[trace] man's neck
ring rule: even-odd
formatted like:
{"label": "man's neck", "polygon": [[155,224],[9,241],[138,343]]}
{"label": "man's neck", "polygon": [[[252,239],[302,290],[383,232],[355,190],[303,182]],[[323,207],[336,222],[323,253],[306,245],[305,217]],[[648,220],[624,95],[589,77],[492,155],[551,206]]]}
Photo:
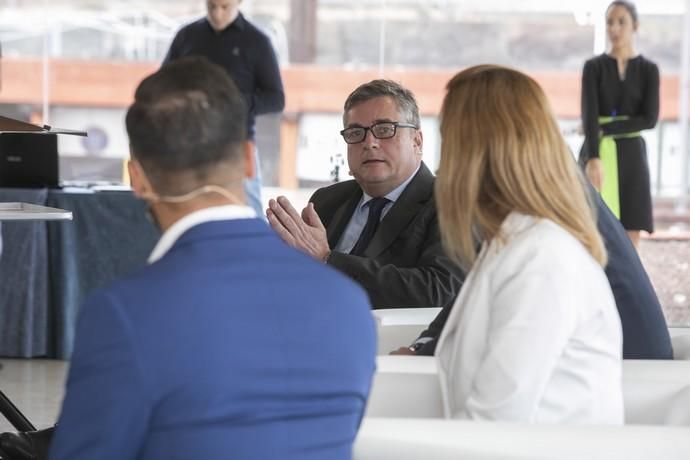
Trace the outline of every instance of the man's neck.
{"label": "man's neck", "polygon": [[[243,206],[246,204],[242,201],[234,202],[223,196],[210,196],[210,195],[191,200],[190,202],[177,204],[165,203],[156,203],[151,205],[151,209],[162,232],[164,232],[177,222],[188,215],[201,210],[219,206],[236,205]],[[239,199],[244,200],[244,194],[240,192],[236,192]]]}
{"label": "man's neck", "polygon": [[369,185],[365,187],[361,187],[365,194],[374,198],[380,197],[384,197],[400,185],[399,184],[392,187],[390,186],[385,186]]}
{"label": "man's neck", "polygon": [[208,17],[206,19],[208,23],[216,34],[219,34],[233,25],[234,22],[236,21],[240,14],[239,10],[235,15],[236,16],[232,17],[222,29],[216,29],[211,21]]}
{"label": "man's neck", "polygon": [[417,166],[415,170],[407,177],[403,181],[392,186],[389,184],[385,185],[381,184],[369,184],[365,186],[360,185],[364,193],[373,198],[380,197],[385,197],[400,187],[403,186],[409,185],[414,176],[418,173],[421,166],[421,162]]}

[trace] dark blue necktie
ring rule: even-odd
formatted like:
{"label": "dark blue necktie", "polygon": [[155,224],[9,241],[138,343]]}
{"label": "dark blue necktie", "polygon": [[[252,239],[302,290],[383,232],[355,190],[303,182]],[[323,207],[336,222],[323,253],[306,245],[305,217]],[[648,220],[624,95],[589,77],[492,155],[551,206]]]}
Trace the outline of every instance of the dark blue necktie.
{"label": "dark blue necktie", "polygon": [[367,203],[369,210],[367,221],[356,243],[349,254],[359,256],[363,254],[371,241],[375,233],[380,221],[383,209],[390,200],[383,197],[376,198],[373,198]]}

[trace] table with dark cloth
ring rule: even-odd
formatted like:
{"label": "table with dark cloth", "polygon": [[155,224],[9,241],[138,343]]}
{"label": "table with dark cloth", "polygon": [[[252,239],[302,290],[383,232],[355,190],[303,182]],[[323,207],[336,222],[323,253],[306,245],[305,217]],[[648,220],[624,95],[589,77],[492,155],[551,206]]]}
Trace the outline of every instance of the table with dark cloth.
{"label": "table with dark cloth", "polygon": [[3,252],[0,263],[0,357],[45,357],[67,359],[71,356],[78,309],[90,292],[143,265],[159,236],[158,230],[146,219],[144,204],[127,191],[74,192],[61,190],[29,189],[0,189],[0,202],[26,202],[65,209],[73,212],[73,221],[32,222],[6,221],[2,223]]}

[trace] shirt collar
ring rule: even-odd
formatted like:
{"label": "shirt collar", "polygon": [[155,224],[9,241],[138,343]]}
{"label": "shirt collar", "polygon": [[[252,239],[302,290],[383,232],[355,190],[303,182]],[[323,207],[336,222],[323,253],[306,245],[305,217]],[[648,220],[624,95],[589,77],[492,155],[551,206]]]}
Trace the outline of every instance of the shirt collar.
{"label": "shirt collar", "polygon": [[[412,180],[415,176],[421,167],[421,162],[415,171],[402,183],[397,187],[383,197],[388,199],[391,203],[395,203],[407,186]],[[370,201],[373,197],[369,196],[366,192],[363,191],[363,196],[360,204],[360,208]]]}
{"label": "shirt collar", "polygon": [[228,220],[256,218],[256,213],[251,207],[236,205],[224,205],[211,207],[196,211],[189,214],[178,220],[165,231],[154,248],[148,259],[149,264],[156,262],[164,256],[184,233],[193,227],[206,222]]}

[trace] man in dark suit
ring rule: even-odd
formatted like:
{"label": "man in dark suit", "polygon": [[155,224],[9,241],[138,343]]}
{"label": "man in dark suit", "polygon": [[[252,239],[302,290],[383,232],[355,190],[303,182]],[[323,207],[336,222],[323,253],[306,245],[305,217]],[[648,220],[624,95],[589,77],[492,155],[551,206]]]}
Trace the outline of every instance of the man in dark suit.
{"label": "man in dark suit", "polygon": [[[598,229],[604,241],[608,254],[608,261],[605,271],[614,296],[621,321],[623,333],[623,358],[628,359],[673,359],[673,353],[669,333],[662,310],[650,281],[635,249],[619,221],[604,203],[599,194],[590,188],[592,200],[596,209]],[[453,305],[448,305],[437,316],[429,326],[411,346],[398,349],[394,354],[434,355],[437,342]]]}
{"label": "man in dark suit", "polygon": [[369,295],[374,308],[441,307],[451,304],[459,291],[463,277],[462,272],[445,256],[440,239],[433,191],[434,177],[422,161],[423,139],[417,105],[412,93],[395,82],[384,80],[374,80],[359,87],[350,94],[344,105],[344,129],[340,132],[348,146],[348,164],[354,180],[336,184],[316,191],[301,216],[284,196],[270,201],[267,216],[270,224],[285,241],[315,258],[337,268],[361,284]]}
{"label": "man in dark suit", "polygon": [[374,369],[375,332],[365,292],[349,279],[284,244],[244,201],[242,180],[253,172],[253,150],[246,138],[244,107],[239,91],[222,69],[201,58],[185,58],[165,66],[140,84],[126,119],[132,154],[129,170],[134,192],[146,201],[163,234],[149,259],[149,265],[91,296],[81,311],[63,407],[51,449],[51,459],[166,459],[170,458],[297,459],[350,459],[355,435],[362,417]]}

